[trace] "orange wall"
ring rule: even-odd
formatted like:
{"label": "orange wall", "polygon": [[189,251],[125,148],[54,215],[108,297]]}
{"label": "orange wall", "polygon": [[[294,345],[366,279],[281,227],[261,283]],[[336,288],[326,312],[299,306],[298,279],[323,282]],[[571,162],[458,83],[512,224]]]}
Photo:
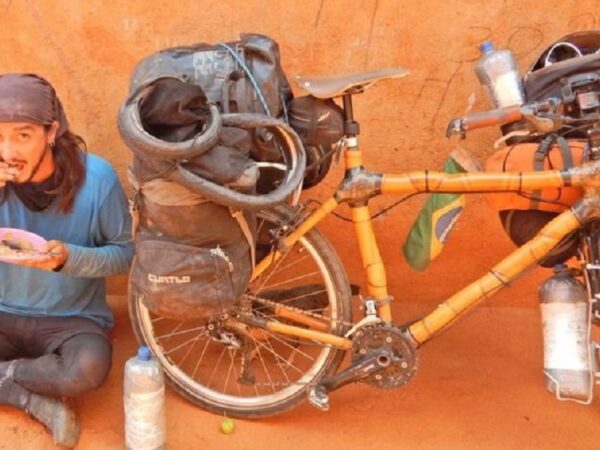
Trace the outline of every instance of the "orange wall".
{"label": "orange wall", "polygon": [[[90,150],[102,155],[116,166],[123,180],[130,154],[119,138],[115,124],[117,111],[127,92],[128,78],[138,59],[161,48],[203,41],[235,40],[239,32],[252,31],[270,35],[280,42],[284,67],[288,74],[334,74],[397,66],[408,68],[412,73],[404,79],[382,83],[355,99],[355,108],[362,125],[362,143],[368,165],[374,170],[399,172],[420,168],[440,168],[454,144],[442,136],[449,118],[465,113],[471,94],[476,94],[475,110],[487,107],[472,68],[478,54],[477,45],[487,38],[514,51],[523,71],[542,48],[567,32],[600,26],[596,0],[565,0],[544,6],[539,1],[422,0],[418,2],[383,0],[307,0],[303,1],[211,0],[161,1],[131,0],[123,2],[65,0],[54,2],[48,1],[0,0],[0,72],[37,71],[52,81],[62,97],[74,130],[86,137]],[[473,195],[442,257],[426,273],[418,274],[407,267],[401,256],[401,245],[423,198],[413,199],[376,220],[376,230],[381,232],[382,255],[389,266],[388,279],[397,301],[436,302],[481,273],[512,248],[495,215],[477,195]],[[354,283],[363,283],[356,248],[349,234],[338,231],[342,223],[332,217],[321,228],[339,248]],[[533,282],[519,282],[499,299],[505,304],[535,306],[535,282],[545,275],[538,270]],[[482,160],[491,153],[495,130],[474,133],[463,145]],[[322,199],[336,184],[341,170],[334,169],[322,187],[307,194]],[[124,276],[111,281],[111,292],[124,292]],[[372,202],[376,211],[396,199],[386,198]]]}

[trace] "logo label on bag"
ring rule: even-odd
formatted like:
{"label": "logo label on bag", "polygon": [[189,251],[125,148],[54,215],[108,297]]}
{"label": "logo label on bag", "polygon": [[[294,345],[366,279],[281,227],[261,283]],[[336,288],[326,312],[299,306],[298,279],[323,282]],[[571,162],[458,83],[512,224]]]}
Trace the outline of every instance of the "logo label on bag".
{"label": "logo label on bag", "polygon": [[191,282],[191,276],[161,276],[150,273],[149,272],[147,277],[150,282],[161,284],[186,284]]}

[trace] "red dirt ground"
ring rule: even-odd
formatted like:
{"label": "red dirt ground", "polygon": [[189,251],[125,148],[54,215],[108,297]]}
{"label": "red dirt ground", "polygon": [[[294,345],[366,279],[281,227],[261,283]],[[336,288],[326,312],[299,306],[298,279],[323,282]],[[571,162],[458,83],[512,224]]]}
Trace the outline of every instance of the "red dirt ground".
{"label": "red dirt ground", "polygon": [[[600,405],[587,406],[555,400],[543,386],[541,335],[538,311],[530,308],[482,307],[420,350],[420,371],[407,387],[392,391],[381,391],[362,384],[351,385],[331,395],[331,411],[323,413],[306,404],[282,416],[260,421],[235,420],[236,428],[231,435],[220,434],[219,428],[222,418],[199,409],[169,389],[167,395],[168,449],[175,449],[324,449],[516,449],[590,449],[600,447]],[[122,378],[124,361],[134,353],[137,346],[129,324],[124,297],[111,297],[110,302],[118,317],[114,335],[114,367],[108,380],[102,388],[77,400],[83,431],[78,449],[115,449],[124,447],[122,400]],[[20,412],[7,408],[1,408],[0,449],[53,449],[51,438],[40,425]]]}

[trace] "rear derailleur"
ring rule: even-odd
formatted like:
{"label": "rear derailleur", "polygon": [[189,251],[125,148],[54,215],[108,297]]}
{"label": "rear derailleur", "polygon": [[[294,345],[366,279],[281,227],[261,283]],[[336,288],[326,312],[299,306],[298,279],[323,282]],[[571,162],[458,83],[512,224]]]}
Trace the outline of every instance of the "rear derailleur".
{"label": "rear derailleur", "polygon": [[221,314],[218,318],[214,318],[208,322],[207,329],[212,340],[223,345],[234,354],[240,352],[241,356],[239,374],[237,382],[244,385],[254,385],[256,381],[255,375],[250,368],[250,362],[255,356],[254,351],[249,343],[251,331],[249,330],[248,326],[242,323],[236,318],[236,314],[227,314]]}

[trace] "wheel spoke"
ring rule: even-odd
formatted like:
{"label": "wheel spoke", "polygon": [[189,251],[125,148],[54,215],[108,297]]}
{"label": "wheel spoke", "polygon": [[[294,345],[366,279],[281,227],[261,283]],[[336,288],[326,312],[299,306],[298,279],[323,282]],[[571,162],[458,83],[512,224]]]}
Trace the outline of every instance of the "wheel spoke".
{"label": "wheel spoke", "polygon": [[[316,360],[313,357],[303,352],[296,347],[293,346],[277,335],[272,332],[267,330],[263,330],[263,332],[275,340],[290,348],[293,352],[298,353],[310,360],[312,361]],[[262,315],[260,316],[266,318],[266,316]]]}
{"label": "wheel spoke", "polygon": [[230,362],[224,384],[223,389],[224,392],[227,392],[227,385],[229,384],[229,380],[233,367],[235,363],[235,359],[233,355],[236,353],[236,350],[232,348],[228,348],[228,353],[230,358]]}
{"label": "wheel spoke", "polygon": [[[294,301],[309,297],[312,297],[318,294],[322,294],[327,292],[325,288],[321,290],[317,291],[311,291],[305,294],[300,295],[293,297],[287,298],[284,300],[278,300],[277,303],[280,304],[285,304]],[[259,296],[253,298],[257,300],[258,301],[262,300],[263,299]]]}
{"label": "wheel spoke", "polygon": [[274,267],[265,276],[264,274],[264,279],[261,284],[255,291],[259,291],[263,290],[264,286],[269,280],[277,271],[279,266],[280,266],[290,253],[293,247],[289,249],[280,257],[280,258],[277,262],[276,260]]}
{"label": "wheel spoke", "polygon": [[[242,393],[240,387],[240,383],[236,380],[240,379],[235,365],[235,352],[230,352],[231,366],[233,369],[234,376],[236,381],[235,380],[235,385],[237,389],[238,395],[238,396],[242,397]],[[226,387],[226,385],[224,390],[225,392]]]}
{"label": "wheel spoke", "polygon": [[206,386],[210,387],[213,378],[219,366],[224,354],[228,347],[224,346],[222,348],[218,359],[208,380]]}
{"label": "wheel spoke", "polygon": [[[292,297],[284,299],[285,300],[278,299],[274,302],[279,306],[288,306],[289,303],[293,302],[297,302],[302,299],[314,297],[316,295],[323,294],[327,293],[326,288],[318,291],[311,291],[305,294]],[[262,304],[262,307],[258,307],[253,310],[257,311],[261,311],[273,307],[267,302],[272,301],[267,298],[261,298],[260,295],[252,297],[252,300]],[[295,308],[297,309],[301,309],[306,312],[311,312],[322,311],[326,308],[307,309],[303,308]]]}
{"label": "wheel spoke", "polygon": [[196,345],[199,341],[199,339],[196,339],[196,340],[188,349],[179,363],[180,366],[183,366],[188,357],[196,346]]}
{"label": "wheel spoke", "polygon": [[310,273],[296,277],[287,279],[281,282],[276,283],[268,285],[263,289],[270,288],[271,288],[288,284],[303,279],[311,277],[313,277],[320,273],[317,271],[315,271]]}
{"label": "wheel spoke", "polygon": [[264,345],[257,341],[259,340],[252,338],[253,342],[254,342],[256,351],[259,359],[263,367],[264,372],[268,379],[273,390],[273,392],[275,392],[275,388],[269,372],[266,366],[266,364],[262,355],[260,351],[259,346],[263,346]]}
{"label": "wheel spoke", "polygon": [[210,338],[206,340],[206,343],[200,355],[192,373],[192,378],[195,378],[198,369],[202,361],[210,343],[211,343],[211,339]]}
{"label": "wheel spoke", "polygon": [[151,320],[153,324],[156,323],[166,320],[168,319],[166,317],[156,316]]}
{"label": "wheel spoke", "polygon": [[[255,347],[259,353],[259,346],[263,348],[267,351],[271,353],[277,359],[282,360],[287,363],[288,363],[288,361],[277,353],[272,351],[267,347],[256,339],[252,338],[253,342],[255,343]],[[298,373],[303,374],[304,372],[299,368],[293,365],[290,365],[291,368],[295,369]],[[268,375],[269,379],[271,378]]]}
{"label": "wheel spoke", "polygon": [[279,342],[287,347],[289,347],[294,354],[299,354],[303,356],[307,359],[314,362],[315,358],[308,354],[302,351],[297,347],[295,347],[273,333],[271,332],[267,332],[268,335],[273,339]]}
{"label": "wheel spoke", "polygon": [[[290,383],[290,380],[287,374],[286,370],[282,365],[278,358],[276,358],[276,361],[277,365],[285,378],[288,384]],[[270,350],[271,354],[276,354],[276,352],[272,345],[270,341],[267,341],[267,345]]]}
{"label": "wheel spoke", "polygon": [[199,327],[191,328],[186,330],[180,331],[172,331],[172,332],[161,335],[157,335],[156,338],[157,340],[164,339],[176,336],[179,336],[188,333],[207,329],[204,325]]}
{"label": "wheel spoke", "polygon": [[282,272],[294,266],[299,264],[301,262],[310,258],[310,255],[304,255],[298,259],[283,266],[279,267],[278,266],[274,272]]}
{"label": "wheel spoke", "polygon": [[191,343],[193,343],[202,337],[208,334],[208,331],[205,332],[200,334],[194,337],[187,340],[173,348],[163,353],[166,355],[170,354],[179,349]]}

